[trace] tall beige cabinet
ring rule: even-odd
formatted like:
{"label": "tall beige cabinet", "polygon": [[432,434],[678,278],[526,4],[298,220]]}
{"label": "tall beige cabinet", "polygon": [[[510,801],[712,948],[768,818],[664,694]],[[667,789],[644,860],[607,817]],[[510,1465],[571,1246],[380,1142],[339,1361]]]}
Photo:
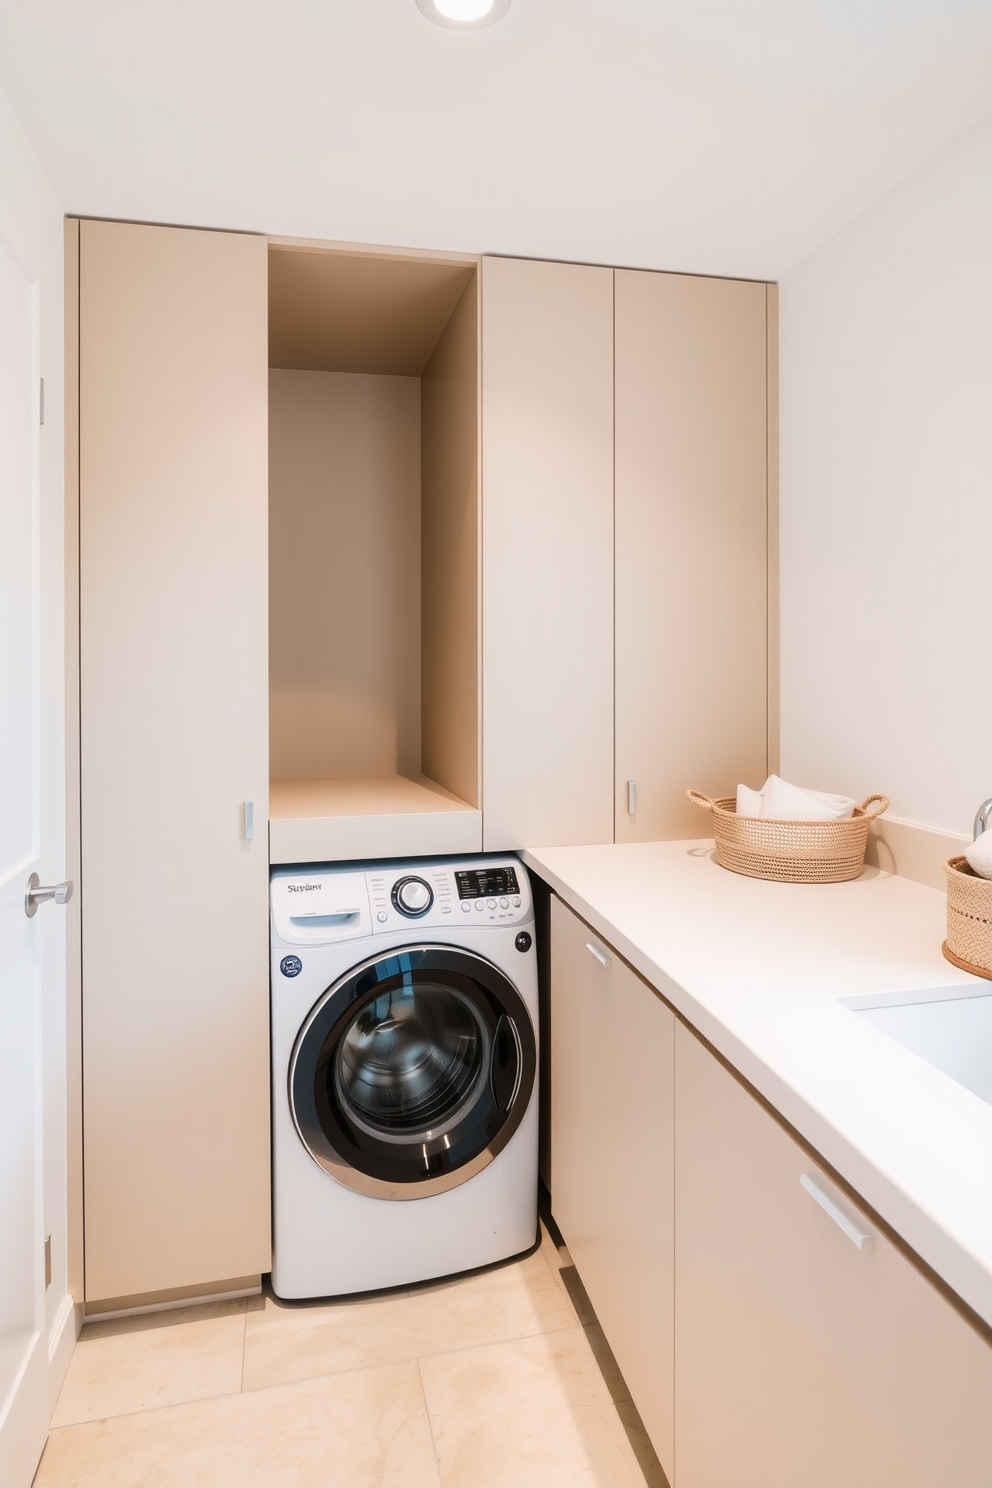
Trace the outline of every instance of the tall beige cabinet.
{"label": "tall beige cabinet", "polygon": [[770,542],[769,423],[774,367],[772,287],[761,283],[486,257],[483,262],[482,412],[483,438],[483,796],[485,847],[494,849],[698,836],[705,826],[684,796],[691,784],[717,795],[732,793],[740,779],[759,786],[768,770]]}
{"label": "tall beige cabinet", "polygon": [[486,257],[483,261],[482,394],[483,458],[483,846],[496,850],[526,845],[601,843],[613,840],[613,271],[607,268]]}
{"label": "tall beige cabinet", "polygon": [[266,241],[253,236],[86,221],[80,224],[79,294],[81,765],[84,945],[83,1020],[86,1304],[91,1313],[193,1290],[224,1291],[255,1282],[269,1266],[267,907],[267,390]]}
{"label": "tall beige cabinet", "polygon": [[683,793],[695,783],[712,795],[732,794],[739,780],[758,788],[767,774],[767,403],[767,286],[763,283],[619,270],[615,272],[616,810],[617,842],[698,836],[708,830]]}

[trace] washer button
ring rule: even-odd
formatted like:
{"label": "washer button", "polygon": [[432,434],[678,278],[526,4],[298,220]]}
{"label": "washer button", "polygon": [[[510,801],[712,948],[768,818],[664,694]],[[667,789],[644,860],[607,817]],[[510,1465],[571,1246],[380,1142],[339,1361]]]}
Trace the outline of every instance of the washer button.
{"label": "washer button", "polygon": [[441,907],[441,913],[446,915],[451,913],[451,907],[447,905]]}
{"label": "washer button", "polygon": [[530,949],[532,942],[530,934],[526,931],[522,931],[515,937],[515,946],[518,951],[525,952]]}
{"label": "washer button", "polygon": [[487,907],[491,910],[496,908],[496,899],[489,899],[487,902]]}
{"label": "washer button", "polygon": [[483,901],[480,899],[475,902],[476,911],[481,912],[483,911],[484,907]]}
{"label": "washer button", "polygon": [[388,919],[388,913],[384,910],[379,910],[377,916],[378,923],[385,923]]}
{"label": "washer button", "polygon": [[520,896],[515,896],[512,901],[513,907],[517,908],[521,907],[521,900]]}
{"label": "washer button", "polygon": [[462,913],[471,913],[471,902],[464,901],[461,905]]}
{"label": "washer button", "polygon": [[509,900],[505,897],[501,897],[499,901],[500,908],[506,910],[509,906]]}

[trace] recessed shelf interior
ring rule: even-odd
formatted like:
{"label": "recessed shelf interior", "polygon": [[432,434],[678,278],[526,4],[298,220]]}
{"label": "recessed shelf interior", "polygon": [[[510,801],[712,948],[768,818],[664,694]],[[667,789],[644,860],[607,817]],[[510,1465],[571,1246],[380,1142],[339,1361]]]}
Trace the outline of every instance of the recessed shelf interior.
{"label": "recessed shelf interior", "polygon": [[270,820],[479,812],[478,294],[476,263],[272,244],[269,251],[270,381]]}

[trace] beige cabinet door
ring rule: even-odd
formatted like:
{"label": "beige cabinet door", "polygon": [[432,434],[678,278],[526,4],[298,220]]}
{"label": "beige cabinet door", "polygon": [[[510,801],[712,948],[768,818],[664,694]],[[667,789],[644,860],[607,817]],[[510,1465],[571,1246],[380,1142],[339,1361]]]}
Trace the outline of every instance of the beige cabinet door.
{"label": "beige cabinet door", "polygon": [[557,1222],[662,1465],[671,1478],[673,1458],[674,1240],[674,1017],[670,1009],[590,929],[557,899],[552,897],[551,982],[551,1068],[552,1208]]}
{"label": "beige cabinet door", "polygon": [[486,850],[613,841],[613,270],[486,257],[482,278],[483,560],[483,828]]}
{"label": "beige cabinet door", "polygon": [[[85,1268],[87,1304],[236,1279],[269,1269],[267,879],[267,273],[265,240],[251,236],[84,221],[80,241],[80,506],[82,861],[84,983]],[[245,801],[254,803],[255,840],[246,840]]]}
{"label": "beige cabinet door", "polygon": [[766,409],[766,285],[620,269],[616,271],[616,842],[706,835],[709,825],[683,797],[690,785],[713,795],[733,793],[739,780],[759,788],[766,775],[767,428]]}
{"label": "beige cabinet door", "polygon": [[[676,1364],[675,1423],[677,1488],[867,1488],[988,1488],[992,1458],[992,1350],[926,1279],[826,1177],[810,1158],[683,1025],[676,1029]],[[858,1232],[869,1248],[854,1243]]]}

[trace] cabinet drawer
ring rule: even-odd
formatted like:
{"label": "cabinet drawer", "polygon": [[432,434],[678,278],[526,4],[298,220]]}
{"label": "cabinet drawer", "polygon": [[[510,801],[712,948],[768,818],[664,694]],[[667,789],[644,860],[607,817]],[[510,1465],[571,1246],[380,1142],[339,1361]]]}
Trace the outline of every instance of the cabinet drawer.
{"label": "cabinet drawer", "polygon": [[992,1350],[918,1270],[817,1168],[809,1156],[681,1024],[676,1031],[676,1482],[680,1488],[927,1488],[939,1482],[959,1488],[988,1488],[992,1461]]}

